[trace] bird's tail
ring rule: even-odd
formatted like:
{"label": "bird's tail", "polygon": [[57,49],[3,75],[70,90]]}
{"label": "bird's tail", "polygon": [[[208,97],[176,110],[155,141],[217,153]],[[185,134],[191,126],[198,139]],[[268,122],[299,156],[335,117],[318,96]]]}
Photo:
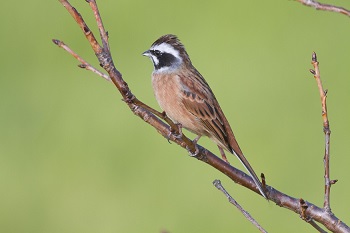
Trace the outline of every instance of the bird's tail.
{"label": "bird's tail", "polygon": [[257,187],[264,198],[267,199],[267,197],[264,190],[262,186],[262,184],[254,171],[248,161],[243,154],[237,154],[233,149],[232,152],[240,161],[246,169],[248,171]]}

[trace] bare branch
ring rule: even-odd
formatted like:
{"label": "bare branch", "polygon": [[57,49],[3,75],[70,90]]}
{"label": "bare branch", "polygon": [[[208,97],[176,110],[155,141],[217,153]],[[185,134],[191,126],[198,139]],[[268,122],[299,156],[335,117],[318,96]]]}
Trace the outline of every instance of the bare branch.
{"label": "bare branch", "polygon": [[100,53],[102,49],[98,43],[96,39],[93,34],[88,27],[82,17],[72,5],[66,0],[59,0],[60,2],[67,10],[75,20],[81,29],[83,30],[84,34],[86,37],[95,53]]}
{"label": "bare branch", "polygon": [[331,182],[330,177],[329,161],[330,159],[330,134],[331,134],[328,117],[326,101],[327,95],[327,90],[324,90],[322,84],[321,77],[320,79],[319,63],[315,52],[313,52],[312,57],[312,62],[311,62],[314,68],[314,72],[310,72],[313,74],[318,86],[320,96],[321,100],[322,109],[323,129],[325,136],[325,144],[324,165],[325,173],[324,177],[325,181],[325,187],[324,204],[324,208],[326,212],[331,213],[330,200],[330,189],[333,182]]}
{"label": "bare branch", "polygon": [[214,180],[213,183],[214,186],[219,190],[227,197],[229,202],[235,206],[245,217],[246,219],[252,223],[255,227],[259,229],[260,232],[267,233],[267,232],[252,216],[239,205],[236,201],[225,189],[222,185],[220,180]]}
{"label": "bare branch", "polygon": [[335,6],[333,5],[325,4],[312,0],[297,0],[295,1],[299,2],[304,5],[315,8],[316,10],[320,10],[334,12],[343,14],[350,17],[350,11],[342,7]]}
{"label": "bare branch", "polygon": [[101,37],[103,46],[106,50],[106,51],[110,52],[110,49],[108,41],[108,34],[105,29],[103,25],[101,17],[99,12],[98,7],[95,0],[86,0],[89,4],[93,11],[97,25],[99,29],[100,37]]}
{"label": "bare branch", "polygon": [[87,62],[72,50],[62,41],[56,40],[58,39],[53,39],[52,41],[61,48],[62,48],[72,55],[74,57],[83,64],[77,65],[81,68],[85,68],[83,69],[89,70],[100,76],[108,81],[111,81],[108,75],[105,74],[101,72],[95,68]]}
{"label": "bare branch", "polygon": [[[184,148],[188,148],[192,151],[195,151],[195,147],[191,140],[183,134],[181,138],[175,137],[173,133],[178,130],[176,125],[163,113],[159,112],[140,101],[136,97],[131,91],[127,84],[122,77],[122,75],[116,68],[109,50],[108,36],[103,27],[102,21],[95,1],[91,0],[88,1],[94,12],[99,27],[103,48],[97,41],[93,34],[87,26],[80,14],[69,4],[67,0],[59,0],[65,7],[79,25],[95,53],[99,61],[101,66],[108,74],[110,78],[122,96],[124,101],[129,107],[132,112],[154,128],[164,137]],[[206,163],[224,174],[230,178],[235,182],[261,195],[259,191],[250,176],[226,163],[211,152],[197,144],[199,152],[196,158],[201,161]],[[305,217],[320,223],[333,232],[350,232],[350,228],[333,214],[311,203],[304,201],[308,207],[304,213]],[[266,192],[269,199],[280,206],[301,214],[299,199],[291,197],[265,184]]]}

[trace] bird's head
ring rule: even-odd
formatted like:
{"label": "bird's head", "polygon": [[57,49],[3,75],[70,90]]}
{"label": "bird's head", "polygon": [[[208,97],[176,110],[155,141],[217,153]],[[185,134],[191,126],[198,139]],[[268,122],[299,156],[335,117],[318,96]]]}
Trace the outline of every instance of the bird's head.
{"label": "bird's head", "polygon": [[149,50],[145,51],[142,55],[149,57],[152,61],[154,66],[154,72],[171,72],[181,67],[182,65],[191,64],[189,57],[183,45],[180,41],[176,36],[171,34],[168,34],[161,37],[154,42]]}

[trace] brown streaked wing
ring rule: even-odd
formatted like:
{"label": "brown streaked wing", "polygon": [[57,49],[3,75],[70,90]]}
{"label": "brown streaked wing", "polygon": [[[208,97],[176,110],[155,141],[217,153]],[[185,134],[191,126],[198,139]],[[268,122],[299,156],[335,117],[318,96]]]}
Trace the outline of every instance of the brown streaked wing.
{"label": "brown streaked wing", "polygon": [[205,129],[226,147],[230,151],[227,132],[224,124],[223,117],[225,116],[221,116],[222,111],[218,111],[217,107],[220,108],[210,88],[204,79],[199,79],[195,77],[201,77],[200,74],[194,75],[193,74],[190,76],[184,77],[184,84],[188,84],[184,88],[182,92],[182,101],[187,110],[199,120]]}
{"label": "brown streaked wing", "polygon": [[190,75],[185,75],[183,72],[180,77],[182,81],[183,89],[181,93],[182,95],[182,101],[186,109],[192,114],[199,119],[205,129],[214,137],[223,145],[219,145],[219,147],[223,147],[232,153],[236,155],[250,174],[261,194],[266,198],[266,195],[259,179],[249,163],[243,154],[235,138],[231,128],[212,91],[204,79],[194,67]]}

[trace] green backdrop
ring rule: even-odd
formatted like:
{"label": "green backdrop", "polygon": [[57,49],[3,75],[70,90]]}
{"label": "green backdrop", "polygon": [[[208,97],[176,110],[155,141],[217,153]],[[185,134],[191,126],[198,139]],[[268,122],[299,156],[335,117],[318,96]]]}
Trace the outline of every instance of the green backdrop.
{"label": "green backdrop", "polygon": [[[230,193],[269,232],[310,232],[315,231],[291,211],[283,209],[234,183],[218,172],[188,156],[187,152],[174,144],[170,144],[153,129],[131,113],[114,86],[90,72],[77,68],[78,62],[51,42],[52,38],[61,39],[88,61],[98,67],[95,57],[79,28],[58,1],[5,1],[0,9],[1,35],[0,104],[0,231],[33,233],[160,232],[164,230],[172,232],[258,232],[255,228],[239,213],[210,182],[219,178]],[[331,131],[331,179],[340,179],[331,191],[331,207],[338,217],[349,224],[350,160],[349,153],[350,111],[349,18],[339,14],[317,11],[293,1],[184,1],[145,0],[122,1],[98,1],[105,25],[109,32],[111,48],[116,64],[136,96],[150,105],[158,108],[152,92],[150,77],[153,68],[151,62],[140,55],[160,36],[167,33],[177,34],[185,45],[194,64],[210,84],[234,130],[241,147],[257,173],[264,172],[270,185],[296,198],[303,198],[322,207],[324,184],[323,154],[324,148],[320,101],[315,81],[309,72],[312,51],[316,51],[320,62],[321,76],[328,91],[328,106]],[[91,10],[84,0],[75,0],[71,2],[80,11],[95,33],[96,27]],[[207,138],[199,142],[217,154],[217,147]],[[227,155],[232,164],[243,170],[237,159]]]}

